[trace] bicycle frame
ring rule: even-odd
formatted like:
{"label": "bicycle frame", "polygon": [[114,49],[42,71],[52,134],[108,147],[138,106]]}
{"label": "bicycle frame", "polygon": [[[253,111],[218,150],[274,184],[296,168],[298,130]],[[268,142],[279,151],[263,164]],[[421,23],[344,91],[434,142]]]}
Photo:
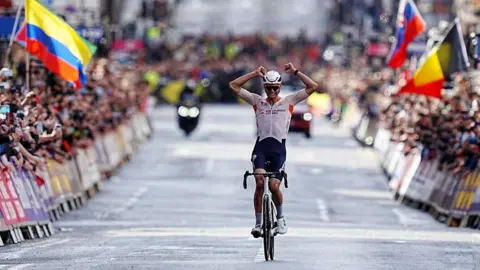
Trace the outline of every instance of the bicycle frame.
{"label": "bicycle frame", "polygon": [[[277,225],[277,219],[276,218],[277,210],[271,196],[269,185],[271,178],[275,173],[271,172],[259,173],[251,173],[247,171],[244,174],[244,179],[243,183],[244,189],[247,189],[247,181],[248,176],[262,175],[266,178],[264,182],[264,191],[262,197],[262,226],[263,232],[265,260],[273,260],[274,254],[274,238],[277,233],[276,229]],[[288,184],[287,175],[284,171],[281,171],[280,174],[281,175],[280,180],[285,179],[284,183],[286,188],[288,188]]]}

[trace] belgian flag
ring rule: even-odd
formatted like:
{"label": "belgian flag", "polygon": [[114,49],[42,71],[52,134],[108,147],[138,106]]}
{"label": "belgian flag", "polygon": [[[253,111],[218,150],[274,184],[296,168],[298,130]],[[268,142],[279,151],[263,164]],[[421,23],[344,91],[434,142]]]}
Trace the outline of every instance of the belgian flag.
{"label": "belgian flag", "polygon": [[408,93],[429,96],[437,98],[440,98],[445,81],[449,80],[454,73],[459,72],[467,71],[469,64],[465,45],[458,18],[457,17],[447,29],[444,39],[431,50],[423,64],[416,71],[412,78],[400,90],[397,94]]}

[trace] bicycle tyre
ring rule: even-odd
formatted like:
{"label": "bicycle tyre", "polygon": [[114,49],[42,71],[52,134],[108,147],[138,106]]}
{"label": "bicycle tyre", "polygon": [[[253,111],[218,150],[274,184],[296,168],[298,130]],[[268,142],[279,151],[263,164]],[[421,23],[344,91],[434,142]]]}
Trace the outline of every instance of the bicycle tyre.
{"label": "bicycle tyre", "polygon": [[263,234],[264,252],[265,260],[267,261],[269,260],[270,250],[270,242],[271,238],[270,235],[271,229],[270,231],[271,226],[270,217],[270,208],[269,199],[268,195],[265,195],[262,200],[263,206],[262,216],[263,218]]}
{"label": "bicycle tyre", "polygon": [[[270,260],[274,260],[274,241],[275,233],[271,233],[270,237],[269,246],[269,250]],[[274,208],[273,202],[271,202],[271,206],[269,210],[270,220],[272,225],[270,231],[272,232],[275,227],[274,220],[275,220],[274,215],[275,214],[273,210]]]}

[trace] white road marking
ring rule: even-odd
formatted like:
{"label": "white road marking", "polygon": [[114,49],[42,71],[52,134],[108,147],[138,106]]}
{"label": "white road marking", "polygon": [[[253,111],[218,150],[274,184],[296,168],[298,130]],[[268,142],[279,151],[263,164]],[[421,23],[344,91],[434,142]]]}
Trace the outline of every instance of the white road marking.
{"label": "white road marking", "polygon": [[111,213],[119,214],[123,212],[132,207],[136,204],[141,196],[148,191],[148,187],[142,187],[138,189],[137,189],[127,201],[121,206],[115,209],[110,210],[95,216],[99,219],[104,219],[108,217]]}
{"label": "white road marking", "polygon": [[20,265],[16,265],[12,267],[8,268],[8,270],[19,270],[29,266],[33,266],[33,264],[18,264]]}
{"label": "white road marking", "polygon": [[264,251],[263,244],[259,249],[254,259],[254,262],[257,263],[265,261],[264,255]]}
{"label": "white road marking", "polygon": [[[382,240],[397,241],[431,241],[434,239],[439,242],[459,242],[480,245],[480,236],[470,230],[459,230],[458,232],[446,231],[419,231],[407,229],[378,229],[356,228],[332,228],[328,227],[318,228],[296,228],[290,227],[288,233],[280,237],[285,238],[285,237],[320,238],[347,239]],[[183,236],[222,237],[235,237],[246,238],[250,229],[246,227],[234,227],[228,228],[224,227],[212,228],[163,228],[154,227],[150,228],[137,228],[105,231],[103,234],[108,237],[160,237]]]}
{"label": "white road marking", "polygon": [[382,199],[386,198],[391,199],[392,195],[389,193],[385,191],[372,190],[348,189],[334,189],[333,192],[334,193],[347,196],[354,197],[363,198]]}
{"label": "white road marking", "polygon": [[323,173],[325,171],[321,168],[314,168],[310,169],[310,172],[313,174],[318,175]]}
{"label": "white road marking", "polygon": [[326,222],[330,222],[330,219],[328,215],[328,208],[325,201],[321,199],[317,199],[317,208],[318,208],[321,220]]}

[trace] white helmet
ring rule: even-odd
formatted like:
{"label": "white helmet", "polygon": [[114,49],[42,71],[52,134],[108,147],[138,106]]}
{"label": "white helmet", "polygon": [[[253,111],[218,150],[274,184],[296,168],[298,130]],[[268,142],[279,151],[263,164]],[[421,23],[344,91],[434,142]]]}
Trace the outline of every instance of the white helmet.
{"label": "white helmet", "polygon": [[282,78],[280,74],[276,71],[272,70],[270,72],[269,70],[263,78],[263,84],[281,84],[282,82]]}

